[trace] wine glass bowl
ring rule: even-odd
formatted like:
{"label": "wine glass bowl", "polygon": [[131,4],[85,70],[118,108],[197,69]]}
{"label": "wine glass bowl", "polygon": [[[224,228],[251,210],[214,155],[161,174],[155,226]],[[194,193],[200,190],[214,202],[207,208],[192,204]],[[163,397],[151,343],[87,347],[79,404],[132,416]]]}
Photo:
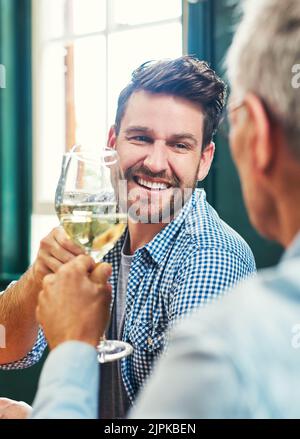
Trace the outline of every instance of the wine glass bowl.
{"label": "wine glass bowl", "polygon": [[61,223],[67,234],[73,241],[80,246],[97,262],[101,261],[104,256],[109,252],[126,229],[127,219],[127,213],[123,210],[118,190],[119,183],[122,179],[122,173],[119,167],[117,152],[107,148],[98,156],[93,156],[90,152],[83,150],[80,146],[76,146],[68,153],[64,155],[61,176],[56,190],[55,207]]}
{"label": "wine glass bowl", "polygon": [[[127,212],[125,199],[125,193],[120,190],[120,184],[124,179],[120,166],[117,151],[106,147],[96,155],[76,144],[69,153],[65,153],[63,157],[61,173],[55,194],[55,208],[61,224],[70,239],[85,250],[86,254],[90,255],[96,262],[100,262],[103,258],[114,246],[125,230],[127,225]],[[121,341],[106,341],[104,336],[98,347],[99,354],[98,358],[100,362],[112,361],[132,353],[132,348],[128,343]]]}

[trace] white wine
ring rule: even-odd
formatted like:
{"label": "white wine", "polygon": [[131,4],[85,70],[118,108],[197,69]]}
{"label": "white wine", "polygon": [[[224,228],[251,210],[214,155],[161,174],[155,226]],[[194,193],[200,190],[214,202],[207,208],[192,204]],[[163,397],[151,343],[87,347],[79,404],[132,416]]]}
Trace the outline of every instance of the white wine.
{"label": "white wine", "polygon": [[88,203],[68,204],[62,204],[56,208],[61,223],[70,239],[85,249],[86,253],[93,257],[96,262],[100,261],[114,246],[125,230],[127,223],[127,214],[116,212],[116,204],[112,203],[86,202]]}

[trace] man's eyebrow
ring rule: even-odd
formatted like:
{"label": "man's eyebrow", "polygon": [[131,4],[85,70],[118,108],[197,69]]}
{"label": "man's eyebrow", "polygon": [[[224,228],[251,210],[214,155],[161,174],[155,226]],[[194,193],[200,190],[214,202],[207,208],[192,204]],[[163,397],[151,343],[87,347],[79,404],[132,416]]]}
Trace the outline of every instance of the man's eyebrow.
{"label": "man's eyebrow", "polygon": [[130,126],[125,130],[125,134],[130,134],[138,132],[146,133],[150,133],[153,131],[150,128],[142,126]]}

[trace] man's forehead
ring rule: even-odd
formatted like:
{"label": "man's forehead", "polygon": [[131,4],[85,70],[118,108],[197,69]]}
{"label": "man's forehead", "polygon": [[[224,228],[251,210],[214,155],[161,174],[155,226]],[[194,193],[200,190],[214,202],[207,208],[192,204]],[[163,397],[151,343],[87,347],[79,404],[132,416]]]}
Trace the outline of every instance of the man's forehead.
{"label": "man's forehead", "polygon": [[144,128],[144,131],[153,129],[160,126],[166,128],[168,125],[174,133],[189,132],[195,134],[195,130],[202,130],[203,122],[203,113],[201,108],[196,104],[184,98],[179,97],[167,94],[153,93],[142,91],[137,91],[129,98],[121,123],[123,130],[129,127],[139,127]]}
{"label": "man's forehead", "polygon": [[181,96],[175,95],[171,93],[165,93],[151,92],[144,90],[136,90],[129,98],[125,109],[141,104],[146,105],[144,104],[150,105],[153,103],[160,101],[162,103],[173,105],[175,103],[178,105],[188,106],[194,109],[201,114],[203,114],[203,110],[200,104],[188,99],[188,98]]}

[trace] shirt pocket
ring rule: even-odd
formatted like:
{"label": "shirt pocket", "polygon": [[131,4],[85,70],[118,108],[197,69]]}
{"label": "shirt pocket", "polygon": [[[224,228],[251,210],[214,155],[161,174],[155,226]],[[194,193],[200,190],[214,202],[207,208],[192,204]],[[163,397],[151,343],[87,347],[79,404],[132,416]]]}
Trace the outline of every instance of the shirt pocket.
{"label": "shirt pocket", "polygon": [[163,349],[165,342],[165,334],[166,328],[161,325],[154,325],[150,323],[138,322],[131,329],[129,333],[129,341],[132,345],[134,349],[146,352],[158,352]]}

